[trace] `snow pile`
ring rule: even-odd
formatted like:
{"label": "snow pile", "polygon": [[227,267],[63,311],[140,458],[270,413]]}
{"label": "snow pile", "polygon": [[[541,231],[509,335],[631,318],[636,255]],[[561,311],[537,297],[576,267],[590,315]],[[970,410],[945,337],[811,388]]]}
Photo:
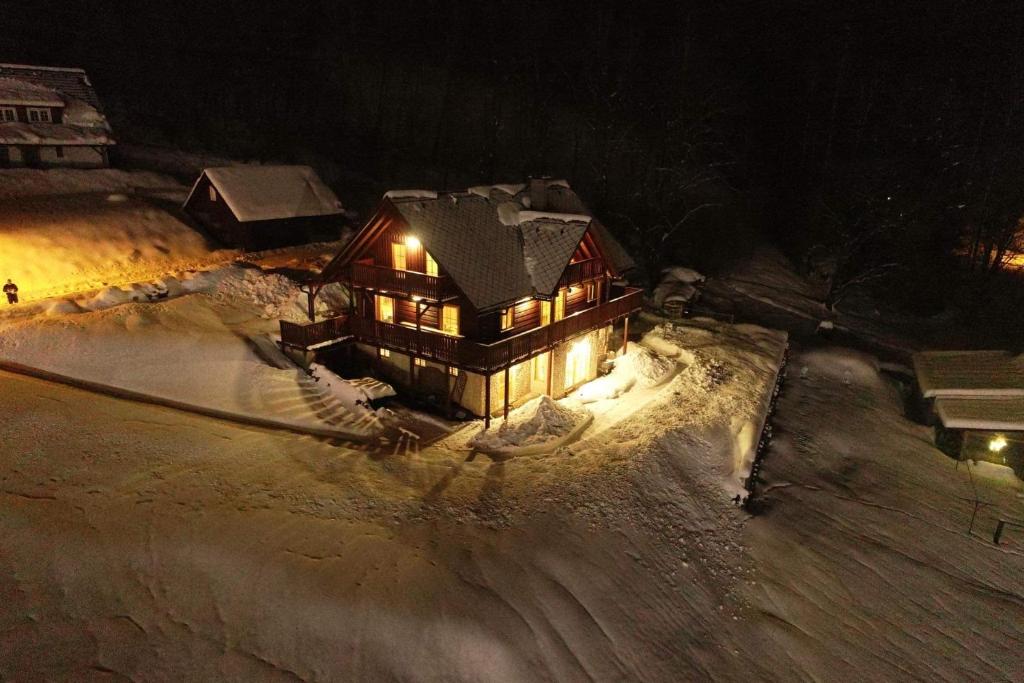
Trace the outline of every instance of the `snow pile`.
{"label": "snow pile", "polygon": [[257,268],[232,267],[222,276],[210,294],[215,300],[226,303],[246,302],[258,308],[265,319],[293,318],[297,315],[305,315],[305,301],[299,301],[300,296],[305,299],[295,282],[282,275],[264,272]]}
{"label": "snow pile", "polygon": [[634,386],[645,389],[657,386],[668,380],[677,368],[676,362],[657,353],[639,344],[632,344],[627,353],[615,359],[612,371],[581,386],[573,397],[583,403],[590,403],[595,401],[616,398],[628,391]]}
{"label": "snow pile", "polygon": [[557,448],[579,433],[590,422],[591,414],[577,402],[565,400],[557,401],[545,395],[529,401],[515,410],[510,411],[508,419],[477,434],[468,444],[482,451],[504,454],[526,454]]}
{"label": "snow pile", "polygon": [[653,300],[655,307],[659,308],[670,302],[688,303],[694,300],[699,293],[698,286],[706,279],[703,275],[693,269],[681,266],[674,266],[664,270],[662,282],[653,290]]}
{"label": "snow pile", "polygon": [[[309,369],[310,375],[319,387],[339,401],[346,409],[355,415],[366,416],[373,415],[374,411],[370,404],[372,397],[358,384],[345,380],[325,366],[318,363],[311,363]],[[391,394],[395,394],[392,389]]]}
{"label": "snow pile", "polygon": [[436,200],[438,196],[436,191],[420,189],[407,189],[403,190],[390,190],[385,193],[385,198],[392,199],[413,199]]}

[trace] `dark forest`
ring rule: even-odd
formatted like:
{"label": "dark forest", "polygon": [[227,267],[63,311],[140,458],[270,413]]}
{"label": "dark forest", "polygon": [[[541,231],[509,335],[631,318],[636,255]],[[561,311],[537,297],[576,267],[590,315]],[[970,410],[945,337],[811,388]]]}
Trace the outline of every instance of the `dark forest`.
{"label": "dark forest", "polygon": [[118,1],[0,4],[4,61],[85,66],[103,96],[120,140],[236,157],[311,163],[356,208],[365,211],[384,188],[406,186],[447,188],[540,175],[567,177],[641,259],[649,279],[668,263],[683,262],[714,272],[765,240],[782,246],[799,269],[822,278],[825,303],[840,307],[853,292],[867,292],[894,311],[931,315],[953,306],[965,320],[1004,321],[1004,333],[1014,337],[1020,287],[1007,265],[1017,252],[1024,206],[1024,57],[1024,5],[1007,3],[857,4],[838,9],[811,3],[537,3],[263,2],[173,3]]}

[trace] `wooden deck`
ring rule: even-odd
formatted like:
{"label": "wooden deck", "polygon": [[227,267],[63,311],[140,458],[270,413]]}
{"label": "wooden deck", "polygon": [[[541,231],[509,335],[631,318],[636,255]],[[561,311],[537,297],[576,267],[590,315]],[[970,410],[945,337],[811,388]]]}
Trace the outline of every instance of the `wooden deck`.
{"label": "wooden deck", "polygon": [[281,322],[282,345],[306,349],[337,339],[351,336],[354,340],[481,373],[492,373],[529,359],[572,337],[612,323],[642,308],[642,289],[625,288],[621,295],[602,304],[579,312],[563,319],[490,344],[483,344],[462,338],[369,319],[343,316],[305,325]]}
{"label": "wooden deck", "polygon": [[361,287],[382,291],[393,292],[410,297],[414,296],[433,301],[441,301],[454,296],[455,290],[447,276],[434,276],[412,271],[392,269],[365,263],[353,263],[345,274],[343,280],[349,283],[354,283]]}

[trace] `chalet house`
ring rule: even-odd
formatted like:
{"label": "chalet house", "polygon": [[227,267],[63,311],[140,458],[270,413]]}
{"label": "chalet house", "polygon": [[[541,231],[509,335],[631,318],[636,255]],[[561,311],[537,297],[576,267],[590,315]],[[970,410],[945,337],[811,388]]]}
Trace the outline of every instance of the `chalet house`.
{"label": "chalet house", "polygon": [[109,149],[115,142],[96,93],[84,69],[6,64],[0,64],[0,167],[47,167],[64,166],[86,168],[105,167],[109,165]]}
{"label": "chalet house", "polygon": [[339,238],[344,223],[343,206],[335,195],[309,166],[273,165],[241,165],[205,169],[196,181],[183,206],[184,210],[223,243],[249,252],[294,245],[317,240],[333,241]]}
{"label": "chalet house", "polygon": [[499,409],[507,416],[509,405],[541,393],[559,397],[596,376],[601,361],[607,358],[614,325],[640,309],[642,291],[622,285],[620,278],[635,263],[565,182],[534,178],[529,184],[476,187],[457,192],[393,191],[386,194],[370,221],[323,270],[318,284],[310,289],[310,310],[319,287],[330,282],[344,282],[351,294],[348,313],[304,326],[281,322],[282,345],[305,351],[342,339],[388,380],[485,417],[486,422]]}
{"label": "chalet house", "polygon": [[953,458],[983,460],[1011,466],[1018,472],[1024,471],[1024,357],[1001,351],[929,351],[915,354],[913,359],[916,381],[914,404],[917,415],[924,423],[934,426],[937,446]]}

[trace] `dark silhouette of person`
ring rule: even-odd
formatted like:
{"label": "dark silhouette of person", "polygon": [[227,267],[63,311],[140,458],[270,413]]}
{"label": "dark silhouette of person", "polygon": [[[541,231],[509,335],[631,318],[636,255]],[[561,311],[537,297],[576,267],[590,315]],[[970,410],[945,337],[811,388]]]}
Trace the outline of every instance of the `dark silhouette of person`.
{"label": "dark silhouette of person", "polygon": [[3,291],[6,295],[9,304],[18,304],[18,289],[17,285],[13,283],[11,279],[8,279],[6,283],[3,287]]}

